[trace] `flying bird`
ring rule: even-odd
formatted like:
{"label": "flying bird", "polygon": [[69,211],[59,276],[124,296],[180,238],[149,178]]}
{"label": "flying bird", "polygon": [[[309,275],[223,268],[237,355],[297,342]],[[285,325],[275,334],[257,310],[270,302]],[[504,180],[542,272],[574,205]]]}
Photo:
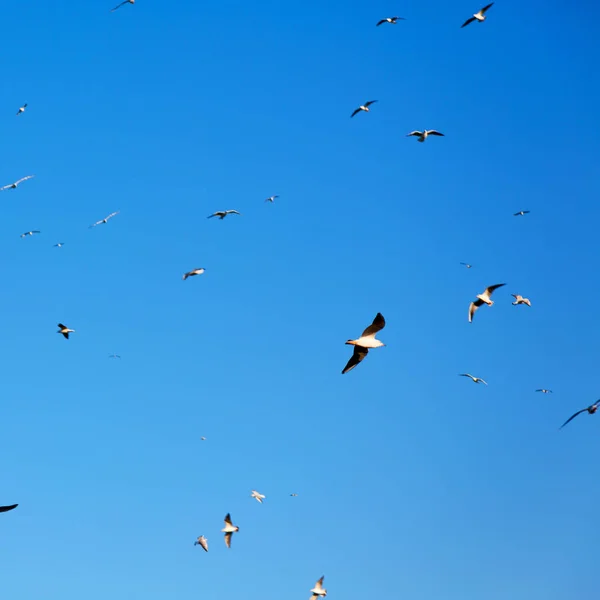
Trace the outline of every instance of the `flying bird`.
{"label": "flying bird", "polygon": [[316,600],[320,597],[325,597],[327,594],[327,590],[322,586],[324,579],[323,575],[316,583],[313,589],[310,590],[312,595],[310,600]]}
{"label": "flying bird", "polygon": [[510,294],[515,298],[515,302],[512,302],[512,305],[516,305],[523,304],[528,306],[531,307],[531,303],[529,299],[522,296],[518,294]]}
{"label": "flying bird", "polygon": [[273,203],[275,199],[279,197],[278,195],[273,195],[265,200],[265,202],[269,202]]}
{"label": "flying bird", "polygon": [[406,137],[414,136],[418,137],[418,142],[424,142],[429,135],[440,136],[444,137],[444,134],[439,132],[435,130],[426,130],[422,131],[415,130],[406,135]]}
{"label": "flying bird", "polygon": [[493,6],[494,1],[483,8],[477,13],[476,13],[464,23],[461,27],[462,28],[477,20],[477,21],[481,22],[485,21],[486,17],[485,14],[487,10]]}
{"label": "flying bird", "polygon": [[126,4],[131,4],[131,5],[135,4],[135,0],[124,0],[124,1],[117,5],[115,8],[111,9],[110,13],[115,11],[122,6]]}
{"label": "flying bird", "polygon": [[208,552],[208,540],[202,535],[197,538],[198,539],[194,542],[194,546],[199,545],[207,552]]}
{"label": "flying bird", "polygon": [[60,333],[67,339],[69,339],[69,333],[75,332],[76,331],[68,328],[68,327],[61,323],[58,324],[59,329],[56,333]]}
{"label": "flying bird", "polygon": [[109,358],[115,359],[116,358],[121,359],[121,356],[116,354],[113,354],[109,355]]}
{"label": "flying bird", "polygon": [[254,490],[251,493],[251,497],[256,499],[258,502],[262,504],[263,500],[264,498],[265,500],[266,496],[261,494],[258,492]]}
{"label": "flying bird", "polygon": [[60,242],[56,244],[55,243],[53,247],[56,247],[61,248],[64,244],[64,242]]}
{"label": "flying bird", "polygon": [[385,327],[385,320],[381,313],[378,312],[371,325],[366,328],[358,339],[354,340],[348,340],[345,344],[354,346],[354,351],[352,356],[344,368],[342,374],[347,373],[355,367],[367,356],[369,349],[377,348],[385,345],[374,336]]}
{"label": "flying bird", "polygon": [[205,268],[197,268],[188,272],[183,275],[182,279],[185,280],[189,277],[200,275],[204,273],[205,272]]}
{"label": "flying bird", "polygon": [[115,211],[103,219],[100,220],[89,226],[89,228],[93,228],[101,224],[105,224],[112,218],[120,213],[120,211]]}
{"label": "flying bird", "polygon": [[545,394],[552,393],[553,393],[552,390],[546,389],[537,389],[536,392],[541,392]]}
{"label": "flying bird", "polygon": [[38,230],[30,230],[32,231],[25,232],[20,235],[21,239],[22,238],[29,236],[33,236],[34,234],[38,234],[42,232]]}
{"label": "flying bird", "polygon": [[34,177],[34,175],[28,175],[11,184],[3,186],[0,190],[1,191],[3,191],[7,189],[16,189],[19,184]]}
{"label": "flying bird", "polygon": [[486,288],[482,294],[476,296],[477,299],[470,304],[469,311],[469,322],[472,322],[473,316],[477,309],[485,303],[489,306],[491,306],[495,303],[491,300],[491,296],[495,290],[507,284],[503,283],[501,284],[497,284]]}
{"label": "flying bird", "polygon": [[296,493],[291,493],[290,496],[292,497],[296,497],[299,495]]}
{"label": "flying bird", "polygon": [[235,210],[227,210],[223,211],[218,211],[208,216],[207,218],[218,217],[222,220],[227,216],[230,214],[235,214],[240,215],[242,214]]}
{"label": "flying bird", "polygon": [[14,505],[0,506],[0,513],[10,511],[14,509],[19,505],[17,504],[12,504]]}
{"label": "flying bird", "polygon": [[518,212],[513,214],[513,216],[524,216],[525,214],[529,214],[530,212],[529,210],[525,210],[525,211],[522,210]]}
{"label": "flying bird", "polygon": [[383,24],[383,23],[396,24],[398,20],[405,20],[407,19],[398,16],[394,16],[394,17],[385,18],[380,20],[375,26],[379,26]]}
{"label": "flying bird", "polygon": [[559,429],[563,428],[567,424],[577,416],[585,412],[587,412],[591,415],[597,412],[598,408],[600,405],[600,400],[597,400],[596,402],[588,407],[581,410],[572,415],[568,420],[563,423]]}
{"label": "flying bird", "polygon": [[221,531],[225,533],[224,537],[226,545],[229,549],[231,546],[231,540],[232,534],[239,531],[239,527],[233,525],[231,519],[229,512],[224,518],[225,526]]}
{"label": "flying bird", "polygon": [[376,102],[377,102],[377,100],[367,101],[364,105],[359,106],[351,115],[351,119],[353,117],[361,111],[370,112],[369,106]]}
{"label": "flying bird", "polygon": [[467,263],[461,262],[459,263],[464,266],[468,269],[472,268],[472,265]]}
{"label": "flying bird", "polygon": [[205,441],[206,439],[206,437],[201,437],[201,439],[200,437],[201,441]]}
{"label": "flying bird", "polygon": [[26,108],[27,108],[28,104],[26,102],[24,105],[19,108],[17,114],[16,112],[16,116],[18,116],[23,113],[24,113]]}
{"label": "flying bird", "polygon": [[462,373],[464,374],[459,374],[459,376],[464,376],[470,378],[473,382],[477,384],[482,383],[486,385],[488,385],[486,381],[480,378],[472,376],[473,375],[466,373]]}

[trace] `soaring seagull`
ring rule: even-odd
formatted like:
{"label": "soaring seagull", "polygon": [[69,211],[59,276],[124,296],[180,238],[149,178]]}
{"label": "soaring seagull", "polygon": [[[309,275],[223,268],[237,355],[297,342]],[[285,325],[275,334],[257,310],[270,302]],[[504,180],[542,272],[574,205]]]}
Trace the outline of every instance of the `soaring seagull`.
{"label": "soaring seagull", "polygon": [[495,303],[491,300],[491,296],[495,290],[507,284],[504,283],[491,286],[485,289],[483,293],[476,296],[477,299],[470,304],[469,309],[469,322],[472,322],[474,314],[479,307],[485,303],[489,306],[491,306]]}
{"label": "soaring seagull", "polygon": [[323,588],[324,576],[322,576],[316,583],[313,589],[310,590],[312,595],[310,600],[318,600],[319,597],[325,597],[327,594],[327,589]]}
{"label": "soaring seagull", "polygon": [[422,131],[415,130],[406,135],[407,138],[413,136],[418,137],[418,142],[424,142],[429,135],[440,136],[444,137],[444,134],[439,132],[435,130],[426,130]]}
{"label": "soaring seagull", "polygon": [[486,17],[485,14],[487,10],[493,6],[494,2],[492,2],[473,15],[471,18],[467,19],[461,27],[462,28],[466,26],[475,21],[481,22],[485,21]]}
{"label": "soaring seagull", "polygon": [[545,394],[552,393],[553,393],[552,390],[547,389],[543,388],[542,389],[538,389],[534,391],[536,392],[540,392]]}
{"label": "soaring seagull", "polygon": [[342,374],[347,373],[355,367],[365,358],[368,353],[369,349],[381,347],[385,345],[380,341],[375,338],[376,334],[385,327],[385,319],[381,313],[378,312],[371,325],[366,328],[358,339],[354,340],[348,340],[345,344],[354,346],[354,351],[352,356],[344,368]]}
{"label": "soaring seagull", "polygon": [[58,324],[59,330],[56,332],[61,334],[67,339],[69,339],[69,333],[75,332],[75,330],[73,330],[61,323]]}
{"label": "soaring seagull", "polygon": [[194,546],[199,545],[207,552],[208,552],[208,540],[202,535],[197,538],[198,539],[194,542]]}
{"label": "soaring seagull", "polygon": [[34,175],[28,175],[11,184],[3,186],[0,190],[1,191],[3,191],[9,189],[16,189],[19,184],[34,177]]}
{"label": "soaring seagull", "polygon": [[397,16],[392,16],[394,17],[390,17],[382,19],[375,26],[379,26],[385,23],[393,24],[397,24],[398,19],[399,20],[405,20],[407,19]]}
{"label": "soaring seagull", "polygon": [[103,219],[100,220],[89,226],[89,228],[93,228],[101,224],[105,224],[112,218],[120,213],[120,211],[115,211]]}
{"label": "soaring seagull", "polygon": [[274,195],[270,197],[266,199],[265,198],[265,202],[269,202],[273,203],[275,199],[279,197],[278,195]]}
{"label": "soaring seagull", "polygon": [[600,405],[600,400],[597,400],[596,402],[588,407],[581,410],[572,415],[568,420],[563,423],[559,429],[563,428],[567,424],[577,416],[585,412],[587,412],[591,415],[597,412],[598,408]]}
{"label": "soaring seagull", "polygon": [[30,230],[32,231],[25,232],[20,235],[21,238],[24,238],[28,236],[33,236],[34,234],[38,234],[42,232],[38,230]]}
{"label": "soaring seagull", "polygon": [[258,492],[254,490],[252,490],[251,495],[251,497],[256,499],[259,503],[262,503],[266,496],[261,494]]}
{"label": "soaring seagull", "polygon": [[239,531],[239,527],[232,524],[230,513],[229,513],[224,517],[225,527],[221,531],[225,533],[224,537],[226,545],[229,549],[231,546],[231,540],[232,534]]}
{"label": "soaring seagull", "polygon": [[10,511],[14,509],[19,505],[17,504],[12,504],[14,505],[0,506],[0,513]]}
{"label": "soaring seagull", "polygon": [[529,299],[522,296],[518,294],[510,294],[515,298],[515,302],[512,302],[512,305],[518,305],[523,304],[528,306],[531,307],[531,303]]}
{"label": "soaring seagull", "polygon": [[472,265],[467,263],[461,262],[459,263],[464,266],[468,269],[472,268]]}
{"label": "soaring seagull", "polygon": [[182,279],[185,280],[189,277],[200,275],[204,273],[205,272],[205,268],[197,268],[188,272],[183,275]]}
{"label": "soaring seagull", "polygon": [[513,214],[513,216],[524,216],[525,214],[529,214],[530,212],[529,210],[525,210],[525,211],[522,210],[518,212]]}
{"label": "soaring seagull", "polygon": [[459,376],[464,376],[470,378],[473,382],[477,384],[482,383],[486,385],[488,385],[486,381],[480,378],[472,376],[473,375],[466,373],[462,373],[464,374],[459,374]]}
{"label": "soaring seagull", "polygon": [[373,101],[368,101],[363,105],[359,106],[351,115],[351,118],[355,116],[357,114],[362,111],[368,112],[370,111],[369,106],[378,101],[376,100],[371,100]]}
{"label": "soaring seagull", "polygon": [[131,5],[135,4],[135,0],[124,0],[124,1],[117,5],[115,8],[111,9],[110,13],[115,11],[122,6],[126,4],[131,4]]}
{"label": "soaring seagull", "polygon": [[53,245],[53,247],[56,247],[61,248],[64,244],[64,242],[60,242],[58,243]]}
{"label": "soaring seagull", "polygon": [[26,108],[27,108],[28,104],[26,102],[24,105],[19,108],[17,113],[15,114],[18,116],[23,113],[24,113]]}
{"label": "soaring seagull", "polygon": [[223,219],[230,214],[234,214],[241,215],[237,210],[226,210],[224,211],[218,211],[208,216],[207,218],[218,217],[222,220]]}

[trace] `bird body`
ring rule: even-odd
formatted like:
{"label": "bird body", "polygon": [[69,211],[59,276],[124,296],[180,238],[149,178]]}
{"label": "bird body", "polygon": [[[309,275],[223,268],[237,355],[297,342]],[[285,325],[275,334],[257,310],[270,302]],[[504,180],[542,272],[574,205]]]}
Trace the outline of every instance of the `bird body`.
{"label": "bird body", "polygon": [[440,136],[444,137],[444,134],[439,132],[435,130],[428,130],[420,131],[416,130],[409,133],[406,137],[418,137],[418,142],[425,142],[425,141],[429,135]]}
{"label": "bird body", "polygon": [[221,531],[225,533],[224,537],[226,545],[229,549],[231,546],[231,538],[234,533],[239,531],[239,527],[233,525],[231,519],[230,512],[225,517],[224,521],[225,523],[225,527]]}
{"label": "bird body", "polygon": [[327,590],[323,586],[324,576],[322,576],[316,583],[313,589],[310,590],[312,595],[310,600],[316,600],[320,597],[325,597],[327,594]]}
{"label": "bird body", "polygon": [[61,323],[58,324],[59,329],[56,333],[60,333],[67,339],[69,339],[69,333],[75,332],[75,330],[71,329],[68,328],[68,327]]}
{"label": "bird body", "polygon": [[485,13],[494,3],[492,2],[470,17],[461,27],[462,28],[466,26],[475,21],[482,22],[486,19]]}
{"label": "bird body", "polygon": [[369,349],[381,347],[385,345],[381,341],[376,339],[375,334],[385,327],[385,320],[381,313],[377,314],[371,325],[366,328],[358,339],[346,341],[346,345],[354,345],[354,351],[352,356],[341,373],[344,374],[351,370],[361,362],[365,358],[368,353]]}
{"label": "bird body", "polygon": [[262,503],[266,496],[261,494],[258,492],[254,490],[252,490],[251,495],[251,497],[256,499],[259,503]]}
{"label": "bird body", "polygon": [[511,295],[515,298],[515,302],[512,303],[512,305],[518,305],[523,304],[528,306],[531,307],[531,303],[529,299],[522,296],[518,294],[513,294]]}
{"label": "bird body", "polygon": [[207,218],[217,217],[221,220],[222,220],[227,216],[230,214],[235,214],[239,215],[242,213],[240,213],[236,210],[227,210],[223,211],[218,211],[208,216]]}
{"label": "bird body", "polygon": [[489,287],[485,289],[483,293],[476,296],[477,299],[470,304],[469,311],[469,322],[472,322],[473,316],[477,309],[484,304],[491,306],[495,303],[491,300],[491,296],[496,289],[505,285],[504,283],[502,284],[497,284]]}
{"label": "bird body", "polygon": [[475,377],[470,374],[466,373],[465,373],[458,375],[460,376],[464,376],[470,378],[473,382],[477,384],[482,383],[486,385],[488,385],[486,381],[478,377]]}
{"label": "bird body", "polygon": [[189,277],[200,275],[204,273],[205,272],[205,268],[197,268],[188,272],[183,275],[182,279],[185,280]]}
{"label": "bird body", "polygon": [[207,552],[208,552],[208,540],[202,535],[197,538],[197,539],[194,544],[194,546],[199,545]]}
{"label": "bird body", "polygon": [[351,114],[351,118],[355,116],[357,114],[362,111],[366,112],[370,112],[369,106],[376,102],[377,102],[377,100],[367,101],[364,105],[359,106],[356,110],[355,108],[354,112]]}
{"label": "bird body", "polygon": [[395,17],[390,17],[382,19],[375,26],[379,26],[385,23],[393,24],[397,24],[398,19],[399,20],[407,20],[403,18],[398,16],[393,16]]}
{"label": "bird body", "polygon": [[29,175],[20,179],[13,183],[6,185],[1,188],[0,187],[0,191],[3,191],[9,189],[16,189],[21,183],[34,177],[34,175]]}

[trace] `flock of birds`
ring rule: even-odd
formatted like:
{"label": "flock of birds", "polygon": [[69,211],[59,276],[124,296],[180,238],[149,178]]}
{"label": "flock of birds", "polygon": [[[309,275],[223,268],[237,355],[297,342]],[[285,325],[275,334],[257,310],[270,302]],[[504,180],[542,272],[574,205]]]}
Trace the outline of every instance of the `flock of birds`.
{"label": "flock of birds", "polygon": [[[386,345],[375,337],[387,325],[382,313],[377,313],[373,321],[358,338],[345,341],[347,345],[353,346],[353,353],[341,373],[348,373],[364,360],[370,350]],[[492,294],[506,283],[500,283],[488,287],[470,303],[468,311],[468,321],[471,323],[477,310],[485,304],[489,307],[493,307]],[[224,517],[224,526],[221,530],[227,548],[231,548],[233,534],[240,531],[239,526],[233,524],[230,512]],[[466,20],[461,26],[461,29],[476,21],[482,23],[487,19],[486,13],[495,4],[492,2],[481,9]],[[406,137],[416,137],[418,142],[424,143],[429,136],[444,137],[443,133],[433,129],[423,131],[415,130],[408,133]],[[327,595],[327,590],[323,587],[324,575],[317,580],[311,591],[311,600],[316,600]],[[576,412],[563,423],[562,428],[582,413],[595,414],[600,406],[600,399],[591,405]],[[242,215],[236,209],[218,210],[207,217],[222,220],[231,215]],[[35,175],[28,175],[0,188],[0,191],[15,190],[24,182],[32,179]],[[350,114],[351,119],[361,112],[369,113],[372,105],[378,100],[370,100],[359,106]],[[377,27],[385,24],[394,25],[407,19],[397,16],[382,19],[376,23]],[[521,305],[532,306],[530,299],[518,294],[511,294],[515,300],[512,304],[516,306]],[[206,269],[200,266],[183,274],[183,280],[204,274]],[[67,339],[75,330],[59,322],[57,332]],[[88,226],[92,228],[106,224],[120,212],[116,211]],[[201,534],[193,544],[200,546],[205,552],[209,550],[208,539]],[[486,381],[469,373],[461,373],[460,376],[470,378],[474,383],[488,385]],[[250,496],[262,504],[266,496],[253,489]],[[136,0],[125,0],[110,10],[113,12],[126,5],[134,5]],[[8,512],[16,508],[18,504],[0,506],[0,512]],[[31,230],[21,234],[21,238],[40,234],[41,230]],[[28,107],[26,102],[17,111],[16,116],[22,116]],[[265,202],[273,203],[280,196],[275,195],[265,198]],[[545,394],[553,393],[551,389],[541,388],[534,391]],[[531,212],[528,210],[520,210],[513,216],[524,216]],[[60,248],[65,244],[59,241],[53,246]],[[464,267],[471,269],[473,265],[461,262]],[[109,358],[122,358],[117,354],[110,354]],[[298,496],[295,492],[289,496]],[[203,442],[207,438],[202,437]]]}

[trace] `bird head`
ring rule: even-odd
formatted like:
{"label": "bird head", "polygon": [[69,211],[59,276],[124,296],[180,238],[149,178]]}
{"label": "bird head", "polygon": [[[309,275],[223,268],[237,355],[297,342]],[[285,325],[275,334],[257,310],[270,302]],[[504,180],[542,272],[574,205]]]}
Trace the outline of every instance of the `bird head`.
{"label": "bird head", "polygon": [[347,345],[354,345],[355,347],[356,343],[354,340],[353,340],[349,340],[344,343]]}

